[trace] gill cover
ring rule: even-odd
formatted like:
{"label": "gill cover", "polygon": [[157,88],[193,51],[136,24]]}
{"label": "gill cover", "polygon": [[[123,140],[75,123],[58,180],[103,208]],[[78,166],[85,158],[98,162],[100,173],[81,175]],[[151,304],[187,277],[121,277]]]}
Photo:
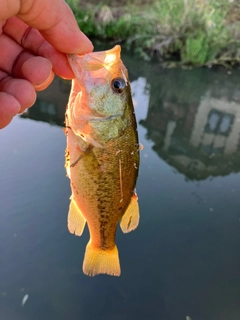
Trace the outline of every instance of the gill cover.
{"label": "gill cover", "polygon": [[76,78],[72,82],[72,87],[67,112],[68,124],[72,129],[76,135],[80,136],[84,141],[97,147],[103,147],[108,141],[117,137],[126,126],[124,118],[124,114],[126,107],[129,95],[131,95],[130,88],[128,84],[128,76],[127,71],[120,58],[120,46],[117,45],[111,50],[100,52],[95,52],[84,55],[69,55],[68,59]]}

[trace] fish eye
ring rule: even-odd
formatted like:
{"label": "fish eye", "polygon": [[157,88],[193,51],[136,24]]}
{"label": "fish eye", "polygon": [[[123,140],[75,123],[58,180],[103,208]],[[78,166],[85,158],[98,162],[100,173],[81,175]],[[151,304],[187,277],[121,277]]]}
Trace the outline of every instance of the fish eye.
{"label": "fish eye", "polygon": [[122,92],[126,86],[126,84],[124,80],[125,79],[120,78],[116,78],[112,80],[112,88],[114,92],[118,93],[122,93]]}

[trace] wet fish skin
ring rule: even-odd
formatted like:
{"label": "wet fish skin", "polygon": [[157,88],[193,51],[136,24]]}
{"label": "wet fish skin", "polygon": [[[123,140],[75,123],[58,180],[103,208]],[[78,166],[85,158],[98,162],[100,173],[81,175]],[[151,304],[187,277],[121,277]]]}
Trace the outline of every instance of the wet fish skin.
{"label": "wet fish skin", "polygon": [[[107,52],[94,53],[83,56],[70,56],[69,61],[76,76],[72,84],[72,89],[66,114],[67,137],[66,166],[67,174],[70,179],[72,193],[68,219],[68,227],[70,232],[81,236],[86,220],[90,234],[90,240],[86,249],[83,266],[84,273],[92,276],[101,273],[106,273],[112,275],[120,275],[120,267],[117,248],[115,242],[116,227],[119,221],[123,232],[129,232],[137,227],[139,219],[139,211],[135,189],[139,165],[139,148],[136,122],[127,71],[120,59],[120,47],[118,46]],[[117,79],[119,85],[125,83],[119,92],[114,86],[114,79]]]}

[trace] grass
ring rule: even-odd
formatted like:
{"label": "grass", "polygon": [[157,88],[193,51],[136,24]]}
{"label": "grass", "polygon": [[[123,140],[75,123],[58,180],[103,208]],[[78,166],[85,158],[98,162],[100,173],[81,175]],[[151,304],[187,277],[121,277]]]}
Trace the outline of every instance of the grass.
{"label": "grass", "polygon": [[102,2],[92,1],[86,3],[82,1],[74,0],[67,0],[74,12],[80,27],[88,36],[125,44],[128,49],[132,49],[144,59],[150,59],[155,55],[173,65],[177,64],[200,66],[204,65],[221,64],[228,66],[240,61],[240,16],[240,5],[237,0],[132,0],[121,0],[117,1],[103,0]]}

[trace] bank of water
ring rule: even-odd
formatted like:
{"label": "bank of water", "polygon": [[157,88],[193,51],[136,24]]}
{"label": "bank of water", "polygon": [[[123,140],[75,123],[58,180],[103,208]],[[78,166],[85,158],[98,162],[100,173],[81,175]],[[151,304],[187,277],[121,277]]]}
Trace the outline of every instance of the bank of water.
{"label": "bank of water", "polygon": [[180,0],[134,0],[130,2],[126,0],[116,1],[112,1],[104,0],[100,2],[92,0],[86,2],[81,0],[67,0],[75,15],[78,23],[83,32],[87,34],[91,39],[98,39],[112,41],[115,43],[120,43],[143,59],[150,60],[154,57],[164,61],[172,66],[198,66],[219,64],[229,68],[234,65],[238,64],[240,60],[239,30],[240,12],[240,5],[238,1],[220,0],[198,0],[194,1]]}

